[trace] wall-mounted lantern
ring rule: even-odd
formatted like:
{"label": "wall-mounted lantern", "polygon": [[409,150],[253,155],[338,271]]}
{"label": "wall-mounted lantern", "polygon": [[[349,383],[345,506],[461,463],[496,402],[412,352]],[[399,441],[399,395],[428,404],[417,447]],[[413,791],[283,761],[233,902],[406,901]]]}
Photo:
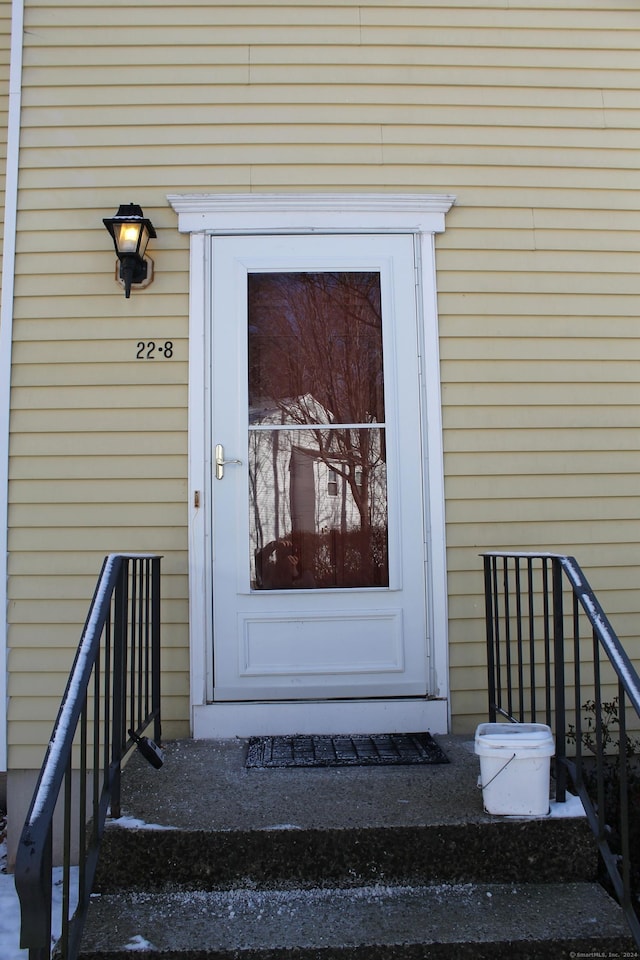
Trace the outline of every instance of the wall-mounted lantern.
{"label": "wall-mounted lantern", "polygon": [[136,204],[124,204],[119,206],[117,213],[112,218],[103,218],[103,223],[112,237],[119,262],[117,266],[116,278],[124,286],[126,299],[130,297],[131,287],[143,288],[149,285],[153,278],[153,261],[145,253],[149,238],[156,238],[156,232],[150,220],[144,217],[141,207]]}

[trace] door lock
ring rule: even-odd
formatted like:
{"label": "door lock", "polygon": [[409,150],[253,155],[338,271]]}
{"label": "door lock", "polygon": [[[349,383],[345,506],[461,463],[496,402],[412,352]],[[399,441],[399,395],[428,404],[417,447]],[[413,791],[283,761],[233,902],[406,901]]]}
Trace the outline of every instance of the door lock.
{"label": "door lock", "polygon": [[224,449],[222,444],[217,444],[215,447],[215,471],[216,479],[221,480],[224,475],[224,466],[227,464],[242,464],[242,461],[238,459],[224,459]]}

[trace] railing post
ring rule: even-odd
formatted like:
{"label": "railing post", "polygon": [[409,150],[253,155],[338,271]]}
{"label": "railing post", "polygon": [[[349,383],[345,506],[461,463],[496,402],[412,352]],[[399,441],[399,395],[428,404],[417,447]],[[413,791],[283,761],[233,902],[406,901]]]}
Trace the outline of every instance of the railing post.
{"label": "railing post", "polygon": [[[29,960],[50,960],[52,921],[51,917],[53,828],[50,822],[42,849],[42,855],[40,861],[31,865],[31,869],[37,868],[38,873],[25,878],[30,887],[29,893],[21,897],[21,930],[20,947],[28,950]],[[30,842],[29,856],[36,852],[35,844]]]}
{"label": "railing post", "polygon": [[555,767],[556,789],[556,802],[566,802],[567,771],[565,762],[566,754],[565,674],[564,648],[563,572],[559,559],[553,557],[552,564],[552,582],[554,637],[554,681],[555,721],[555,742],[556,760]]}
{"label": "railing post", "polygon": [[111,768],[110,776],[111,782],[111,796],[110,800],[111,816],[116,819],[120,817],[120,776],[121,766],[120,761],[124,738],[124,711],[126,696],[126,657],[128,602],[128,562],[122,558],[115,591],[114,629],[113,638],[113,682]]}
{"label": "railing post", "polygon": [[155,557],[151,560],[152,576],[152,597],[151,612],[152,624],[151,628],[152,658],[152,709],[154,716],[154,739],[157,744],[161,744],[161,673],[160,666],[161,644],[161,615],[160,592],[160,557]]}
{"label": "railing post", "polygon": [[486,634],[488,669],[488,692],[489,722],[496,722],[496,690],[495,669],[494,636],[493,624],[494,622],[492,580],[492,558],[485,555],[483,559],[484,565],[485,600],[485,612]]}

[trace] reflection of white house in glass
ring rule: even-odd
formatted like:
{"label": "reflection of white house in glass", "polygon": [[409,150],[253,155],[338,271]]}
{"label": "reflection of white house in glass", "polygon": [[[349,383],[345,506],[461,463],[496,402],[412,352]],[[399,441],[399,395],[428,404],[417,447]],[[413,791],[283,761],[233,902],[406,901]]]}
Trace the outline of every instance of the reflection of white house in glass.
{"label": "reflection of white house in glass", "polygon": [[388,586],[387,549],[387,503],[380,273],[374,272],[316,272],[249,273],[248,282],[250,522],[252,554],[256,560],[251,582],[257,589]]}
{"label": "reflection of white house in glass", "polygon": [[355,426],[333,426],[333,416],[309,394],[294,400],[286,400],[286,426],[282,406],[267,402],[250,408],[249,462],[251,551],[256,560],[251,582],[258,589],[312,588],[387,585],[386,539],[387,513],[386,466],[384,458],[384,429],[373,423]]}

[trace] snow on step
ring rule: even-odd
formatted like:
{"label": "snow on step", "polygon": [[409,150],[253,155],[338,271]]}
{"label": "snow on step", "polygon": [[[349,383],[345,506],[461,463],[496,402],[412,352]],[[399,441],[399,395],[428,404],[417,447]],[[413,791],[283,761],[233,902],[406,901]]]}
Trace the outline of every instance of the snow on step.
{"label": "snow on step", "polygon": [[236,889],[224,892],[185,891],[158,894],[136,893],[93,896],[81,956],[119,957],[135,950],[214,953],[228,950],[251,953],[272,950],[368,947],[377,944],[492,943],[559,939],[580,946],[606,941],[609,950],[629,944],[620,912],[600,886],[586,883],[563,884],[481,884],[469,883],[420,886],[374,886],[346,889],[269,890]]}

